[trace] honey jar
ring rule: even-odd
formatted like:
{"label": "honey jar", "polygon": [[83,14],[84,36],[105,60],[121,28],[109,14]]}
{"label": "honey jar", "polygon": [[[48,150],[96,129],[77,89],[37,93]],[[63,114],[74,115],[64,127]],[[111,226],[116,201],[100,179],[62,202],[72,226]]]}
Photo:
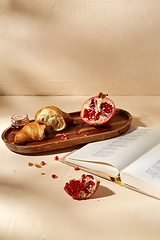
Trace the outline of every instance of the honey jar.
{"label": "honey jar", "polygon": [[29,119],[27,114],[23,113],[21,114],[16,114],[11,117],[11,127],[16,130],[17,128],[17,130],[22,128],[27,124],[29,123]]}

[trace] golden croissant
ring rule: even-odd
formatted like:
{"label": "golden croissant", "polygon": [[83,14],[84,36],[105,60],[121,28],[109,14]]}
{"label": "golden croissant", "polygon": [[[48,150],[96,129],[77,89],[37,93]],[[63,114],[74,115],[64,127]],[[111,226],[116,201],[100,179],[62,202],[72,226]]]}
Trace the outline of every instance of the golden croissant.
{"label": "golden croissant", "polygon": [[17,133],[16,134],[14,138],[14,143],[21,144],[27,143],[28,142],[37,141],[41,141],[45,136],[46,125],[42,124],[40,124],[34,121],[34,122],[29,123],[26,125]]}
{"label": "golden croissant", "polygon": [[51,127],[55,130],[58,131],[62,130],[66,127],[66,123],[71,123],[73,120],[69,114],[56,107],[52,106],[48,106],[41,109],[36,113],[35,117],[35,121],[46,125]]}

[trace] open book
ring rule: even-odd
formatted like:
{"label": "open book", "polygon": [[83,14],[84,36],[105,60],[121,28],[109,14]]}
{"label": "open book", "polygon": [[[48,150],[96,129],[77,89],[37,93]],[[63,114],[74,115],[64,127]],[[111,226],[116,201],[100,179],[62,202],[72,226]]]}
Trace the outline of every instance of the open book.
{"label": "open book", "polygon": [[72,153],[65,158],[64,162],[68,163],[74,166],[78,166],[83,169],[90,170],[97,175],[108,178],[114,179],[128,187],[135,189],[142,192],[146,194],[160,199],[160,128],[155,128],[137,127],[131,126],[128,132],[118,137],[110,139],[97,142],[90,143],[86,145],[80,149]]}

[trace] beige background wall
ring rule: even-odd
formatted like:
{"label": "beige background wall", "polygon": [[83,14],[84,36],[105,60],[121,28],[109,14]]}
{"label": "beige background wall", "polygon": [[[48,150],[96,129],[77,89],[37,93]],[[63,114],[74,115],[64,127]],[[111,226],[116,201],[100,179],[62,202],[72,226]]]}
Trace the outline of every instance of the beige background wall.
{"label": "beige background wall", "polygon": [[159,15],[160,11],[160,0],[67,0],[4,0],[0,2],[0,95],[92,95],[102,91],[111,95],[160,95],[160,19]]}

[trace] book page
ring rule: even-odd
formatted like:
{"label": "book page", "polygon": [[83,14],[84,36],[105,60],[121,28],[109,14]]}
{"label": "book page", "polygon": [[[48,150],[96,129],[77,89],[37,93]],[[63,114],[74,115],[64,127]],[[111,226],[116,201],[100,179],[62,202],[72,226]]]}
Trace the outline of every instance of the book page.
{"label": "book page", "polygon": [[[160,144],[157,145],[157,146],[152,149],[129,166],[125,169],[122,171],[122,175],[126,172],[127,173],[131,174],[133,177],[133,175],[158,187],[160,187]],[[122,177],[122,181],[123,181],[123,177]]]}
{"label": "book page", "polygon": [[66,158],[66,161],[73,163],[79,161],[83,161],[83,167],[87,162],[91,166],[92,164],[92,170],[98,164],[99,171],[103,171],[103,164],[108,164],[113,166],[120,171],[127,167],[129,165],[160,142],[159,138],[160,132],[160,128],[152,128],[138,127],[133,131],[129,130],[127,133],[118,137],[97,142],[89,143]]}
{"label": "book page", "polygon": [[114,167],[110,165],[103,163],[102,164],[99,162],[94,162],[94,163],[89,161],[87,162],[88,161],[83,161],[70,158],[69,157],[68,155],[65,160],[66,161],[77,166],[85,168],[87,171],[87,169],[89,170],[93,170],[96,174],[101,173],[101,174],[106,176],[107,175],[111,177],[117,177],[119,173],[119,171]]}

